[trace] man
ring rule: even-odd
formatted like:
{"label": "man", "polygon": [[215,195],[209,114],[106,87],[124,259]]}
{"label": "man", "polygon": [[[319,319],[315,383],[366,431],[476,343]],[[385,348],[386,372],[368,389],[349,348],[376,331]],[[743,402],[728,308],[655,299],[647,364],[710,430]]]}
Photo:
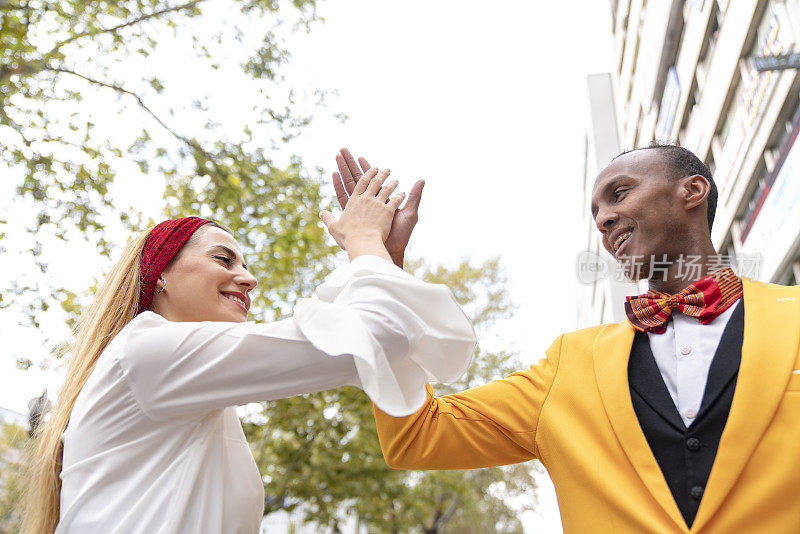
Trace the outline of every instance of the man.
{"label": "man", "polygon": [[647,278],[652,292],[625,302],[629,321],[592,327],[560,336],[539,363],[524,371],[454,395],[435,398],[429,385],[425,404],[412,416],[396,418],[375,410],[380,443],[388,465],[399,469],[466,469],[508,464],[537,458],[545,465],[555,484],[565,533],[645,532],[672,533],[800,533],[800,373],[800,289],[740,279],[729,269],[720,269],[710,236],[716,204],[716,188],[708,168],[688,150],[674,146],[658,146],[626,152],[614,159],[597,177],[592,196],[592,212],[604,245],[633,280]]}

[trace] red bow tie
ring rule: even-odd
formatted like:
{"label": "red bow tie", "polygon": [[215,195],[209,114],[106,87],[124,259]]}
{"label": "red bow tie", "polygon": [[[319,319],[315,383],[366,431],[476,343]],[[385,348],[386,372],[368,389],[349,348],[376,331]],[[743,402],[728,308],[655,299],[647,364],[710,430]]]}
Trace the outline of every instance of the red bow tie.
{"label": "red bow tie", "polygon": [[691,284],[676,294],[669,294],[651,290],[643,295],[626,297],[625,308],[628,320],[635,329],[641,331],[651,331],[658,334],[663,333],[674,309],[686,315],[698,318],[702,324],[707,324],[737,301],[743,293],[742,283],[731,268],[725,268],[702,278]]}

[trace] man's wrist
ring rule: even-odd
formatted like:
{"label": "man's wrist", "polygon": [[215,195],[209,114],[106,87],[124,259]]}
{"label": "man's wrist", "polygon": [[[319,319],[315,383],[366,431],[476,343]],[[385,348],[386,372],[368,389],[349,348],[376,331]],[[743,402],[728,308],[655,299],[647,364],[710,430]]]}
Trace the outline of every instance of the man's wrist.
{"label": "man's wrist", "polygon": [[402,269],[403,269],[404,265],[404,250],[400,250],[395,252],[389,251],[390,258],[395,265]]}

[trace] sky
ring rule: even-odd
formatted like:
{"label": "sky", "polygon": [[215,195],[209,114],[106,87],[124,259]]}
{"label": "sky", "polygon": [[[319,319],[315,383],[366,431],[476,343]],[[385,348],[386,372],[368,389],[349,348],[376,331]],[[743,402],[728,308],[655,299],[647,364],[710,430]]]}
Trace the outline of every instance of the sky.
{"label": "sky", "polygon": [[[445,0],[407,1],[329,0],[318,4],[324,22],[291,38],[292,60],[286,68],[286,78],[296,85],[334,90],[339,94],[330,101],[331,113],[319,112],[313,124],[285,150],[301,155],[307,165],[324,168],[327,176],[335,169],[334,154],[344,145],[376,166],[388,167],[406,191],[419,177],[426,180],[419,220],[407,255],[450,265],[465,257],[477,261],[499,256],[508,279],[508,290],[519,308],[513,319],[498,327],[493,342],[518,351],[524,365],[535,363],[558,335],[576,328],[575,261],[583,241],[581,205],[584,140],[587,116],[586,75],[610,70],[612,53],[610,3],[587,0],[552,2]],[[58,373],[14,370],[14,347],[38,342],[25,328],[2,324],[3,330],[17,341],[0,349],[0,406],[24,413],[28,399],[39,394],[43,383],[57,388]],[[561,532],[552,486],[541,476],[540,513],[524,516],[527,532]],[[213,86],[229,102],[232,117],[244,111],[235,107],[253,97],[245,83],[230,82]],[[88,262],[64,279],[80,287],[103,264]],[[145,190],[155,206],[161,196],[156,183],[123,184],[133,195]],[[175,65],[190,92],[198,77],[188,63]],[[92,256],[92,248],[76,244],[68,253]],[[331,115],[338,111],[349,116],[343,124]],[[7,181],[0,186],[3,199],[11,192]]]}

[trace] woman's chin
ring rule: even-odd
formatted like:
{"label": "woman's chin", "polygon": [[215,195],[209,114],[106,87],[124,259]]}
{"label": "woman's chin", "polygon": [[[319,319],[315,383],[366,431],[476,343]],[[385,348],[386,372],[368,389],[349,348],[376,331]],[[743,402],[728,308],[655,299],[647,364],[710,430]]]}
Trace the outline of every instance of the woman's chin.
{"label": "woman's chin", "polygon": [[230,321],[233,322],[245,322],[247,319],[248,315],[246,311],[245,310],[241,310],[233,313],[232,312]]}

